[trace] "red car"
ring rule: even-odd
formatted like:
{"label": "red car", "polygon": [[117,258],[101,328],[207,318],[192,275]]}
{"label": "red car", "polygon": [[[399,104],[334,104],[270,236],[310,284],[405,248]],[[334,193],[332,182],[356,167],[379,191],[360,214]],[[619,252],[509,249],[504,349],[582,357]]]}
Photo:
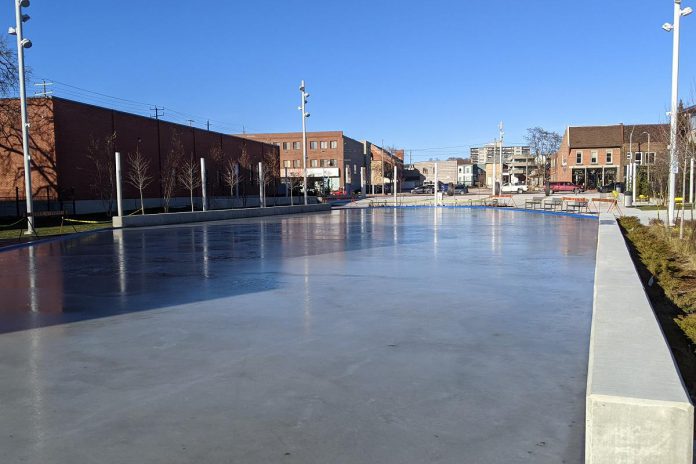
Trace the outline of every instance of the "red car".
{"label": "red car", "polygon": [[551,193],[564,192],[572,192],[576,194],[583,191],[582,187],[571,182],[550,182],[550,189]]}

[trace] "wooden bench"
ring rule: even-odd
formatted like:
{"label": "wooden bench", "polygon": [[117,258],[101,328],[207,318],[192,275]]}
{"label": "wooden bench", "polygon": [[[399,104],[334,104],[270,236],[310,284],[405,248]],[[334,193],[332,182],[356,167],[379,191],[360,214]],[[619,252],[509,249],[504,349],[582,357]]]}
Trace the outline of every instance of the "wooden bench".
{"label": "wooden bench", "polygon": [[566,211],[571,212],[575,212],[580,213],[584,210],[589,213],[589,202],[587,198],[581,197],[563,197],[562,200],[566,202]]}

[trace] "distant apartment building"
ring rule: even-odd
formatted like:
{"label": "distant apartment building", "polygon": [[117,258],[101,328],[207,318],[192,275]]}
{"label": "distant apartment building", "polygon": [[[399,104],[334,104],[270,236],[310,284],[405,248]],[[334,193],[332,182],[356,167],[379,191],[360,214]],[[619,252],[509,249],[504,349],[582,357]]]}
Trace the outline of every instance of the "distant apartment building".
{"label": "distant apartment building", "polygon": [[[488,163],[492,163],[494,153],[497,157],[495,162],[498,162],[500,154],[500,150],[497,144],[490,143],[480,147],[474,147],[470,148],[470,158],[472,163],[482,165]],[[530,156],[530,146],[515,145],[513,146],[503,146],[503,159],[506,161],[512,158],[520,158]]]}
{"label": "distant apartment building", "polygon": [[570,181],[590,190],[615,181],[622,182],[626,179],[627,165],[633,160],[641,165],[653,165],[656,159],[667,155],[669,125],[662,124],[630,125],[619,124],[602,126],[571,126],[566,129],[558,152],[550,159],[551,181]]}
{"label": "distant apartment building", "polygon": [[[343,190],[348,193],[355,192],[361,188],[361,171],[365,177],[365,182],[369,184],[370,174],[370,149],[369,142],[361,142],[346,136],[342,131],[307,132],[307,165],[308,189],[315,190],[329,189],[333,191]],[[280,170],[279,175],[285,184],[303,177],[303,165],[302,132],[289,132],[287,133],[261,133],[240,135],[248,139],[260,141],[278,146],[280,150]]]}
{"label": "distant apartment building", "polygon": [[444,161],[440,160],[435,160],[433,161],[427,161],[417,162],[413,164],[414,168],[422,174],[424,183],[434,183],[435,179],[435,167],[437,164],[437,181],[445,183],[458,183],[458,160],[448,160]]}

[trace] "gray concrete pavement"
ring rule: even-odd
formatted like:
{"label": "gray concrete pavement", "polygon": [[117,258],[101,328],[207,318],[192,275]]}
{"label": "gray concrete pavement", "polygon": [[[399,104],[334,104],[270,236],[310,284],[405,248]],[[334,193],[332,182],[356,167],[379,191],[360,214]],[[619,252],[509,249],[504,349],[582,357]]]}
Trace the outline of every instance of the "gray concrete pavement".
{"label": "gray concrete pavement", "polygon": [[0,463],[302,463],[581,463],[583,454],[584,403],[597,221],[505,211],[425,209],[421,210],[354,210],[312,215],[109,232],[0,253],[0,377]]}

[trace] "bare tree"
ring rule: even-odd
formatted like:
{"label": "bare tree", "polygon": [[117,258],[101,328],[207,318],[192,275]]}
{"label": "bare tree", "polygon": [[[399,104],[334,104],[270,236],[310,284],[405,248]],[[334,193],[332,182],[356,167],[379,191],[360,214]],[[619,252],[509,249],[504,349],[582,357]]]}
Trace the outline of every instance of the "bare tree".
{"label": "bare tree", "polygon": [[292,196],[296,190],[299,194],[300,188],[304,182],[304,177],[297,176],[295,173],[291,173],[289,178],[290,184],[290,203],[291,207],[294,204]]}
{"label": "bare tree", "polygon": [[193,199],[193,190],[201,186],[201,180],[200,176],[199,165],[193,157],[192,155],[190,158],[182,163],[178,175],[178,179],[182,186],[189,190],[191,205],[191,211],[195,211]]}
{"label": "bare tree", "polygon": [[10,94],[17,89],[18,81],[18,73],[16,55],[14,51],[9,47],[4,37],[0,37],[0,96],[5,96]]}
{"label": "bare tree", "polygon": [[239,168],[239,164],[230,159],[225,163],[223,173],[223,179],[225,183],[230,189],[230,196],[233,197],[235,196],[235,188],[239,183],[240,179]]}
{"label": "bare tree", "polygon": [[116,137],[116,132],[102,139],[91,137],[87,151],[87,160],[91,163],[90,182],[89,187],[100,199],[109,216],[112,216],[115,191],[115,164],[114,149]]}
{"label": "bare tree", "polygon": [[150,161],[146,159],[140,151],[137,148],[134,154],[129,154],[129,169],[127,177],[128,183],[139,190],[141,209],[141,214],[145,214],[143,190],[152,183],[152,177],[149,175]]}
{"label": "bare tree", "polygon": [[[280,166],[279,156],[277,156],[275,150],[270,149],[264,153],[263,166],[263,178],[265,187],[273,187],[273,206],[275,206],[275,197],[277,182],[279,176]],[[264,188],[264,192],[268,189]]]}
{"label": "bare tree", "polygon": [[525,137],[526,143],[530,146],[530,150],[535,157],[535,161],[541,167],[537,171],[538,183],[543,183],[547,192],[549,191],[550,171],[549,160],[550,156],[558,152],[562,140],[562,136],[555,132],[546,130],[540,127],[527,128],[527,134]]}
{"label": "bare tree", "polygon": [[166,153],[163,160],[161,177],[164,211],[169,212],[170,203],[176,188],[178,177],[177,177],[181,162],[184,157],[184,148],[178,131],[173,131],[171,138],[171,147],[168,153]]}

